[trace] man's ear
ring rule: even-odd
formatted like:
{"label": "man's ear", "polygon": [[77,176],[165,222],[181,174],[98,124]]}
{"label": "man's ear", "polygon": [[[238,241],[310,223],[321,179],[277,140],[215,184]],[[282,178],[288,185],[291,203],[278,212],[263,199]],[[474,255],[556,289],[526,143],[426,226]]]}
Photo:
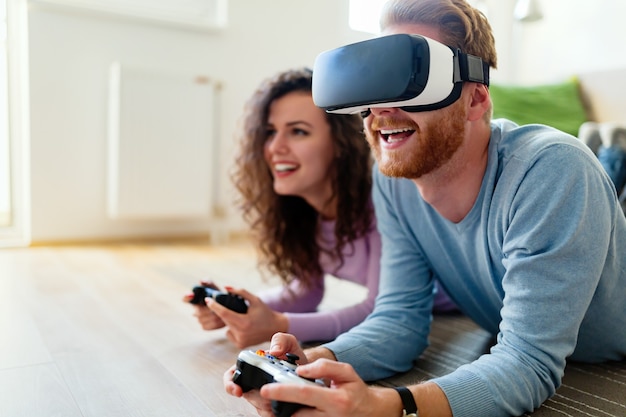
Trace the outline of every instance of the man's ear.
{"label": "man's ear", "polygon": [[469,97],[468,116],[467,114],[468,121],[473,121],[481,119],[490,108],[491,102],[489,91],[486,85],[478,83],[467,83],[470,91]]}

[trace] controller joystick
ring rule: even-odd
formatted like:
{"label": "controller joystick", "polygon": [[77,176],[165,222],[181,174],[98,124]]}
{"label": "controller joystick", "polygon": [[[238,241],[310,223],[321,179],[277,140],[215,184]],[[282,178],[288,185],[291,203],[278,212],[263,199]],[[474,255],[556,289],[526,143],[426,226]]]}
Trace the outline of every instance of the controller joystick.
{"label": "controller joystick", "polygon": [[295,363],[300,359],[299,356],[296,355],[291,353],[286,353],[287,362],[294,365],[298,365]]}
{"label": "controller joystick", "polygon": [[[293,384],[301,384],[317,386],[324,386],[323,380],[311,380],[298,376],[296,372],[298,356],[290,353],[286,354],[288,360],[282,360],[269,354],[262,350],[253,351],[248,350],[240,352],[238,357],[234,374],[232,380],[242,388],[244,393],[253,389],[260,389],[264,384],[273,382]],[[276,417],[289,417],[297,410],[305,406],[301,404],[288,402],[272,401],[272,411]]]}
{"label": "controller joystick", "polygon": [[226,292],[224,292],[205,286],[194,286],[193,291],[194,297],[189,301],[191,304],[202,305],[206,305],[205,298],[210,297],[220,304],[238,313],[243,314],[247,312],[248,306],[244,299],[241,296]]}

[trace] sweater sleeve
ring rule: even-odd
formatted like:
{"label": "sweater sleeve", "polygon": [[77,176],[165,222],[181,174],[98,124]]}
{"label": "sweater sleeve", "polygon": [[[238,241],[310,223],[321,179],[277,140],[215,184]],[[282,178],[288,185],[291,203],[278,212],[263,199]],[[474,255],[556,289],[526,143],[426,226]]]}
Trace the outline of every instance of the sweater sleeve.
{"label": "sweater sleeve", "polygon": [[292,312],[286,313],[289,320],[289,332],[302,341],[308,342],[317,341],[330,341],[360,323],[372,312],[378,290],[379,281],[381,245],[380,236],[374,229],[372,232],[356,241],[352,247],[344,249],[344,265],[334,272],[339,278],[363,284],[367,290],[367,295],[363,300],[355,304],[336,309],[318,311],[311,313],[302,313]]}
{"label": "sweater sleeve", "polygon": [[325,272],[336,276],[337,278],[353,282],[366,288],[367,294],[364,299],[354,304],[345,306],[335,309],[319,309],[325,293],[325,287],[324,276],[317,280],[318,285],[311,289],[306,289],[297,279],[292,281],[288,286],[276,288],[263,292],[259,296],[270,308],[285,313],[289,322],[289,332],[298,338],[301,342],[329,341],[363,321],[373,309],[375,298],[378,292],[381,244],[380,237],[375,227],[370,233],[347,245],[344,251],[344,263],[338,267],[335,262],[327,260],[322,262]]}
{"label": "sweater sleeve", "polygon": [[324,294],[324,280],[321,278],[314,281],[318,284],[311,288],[306,288],[299,279],[292,280],[288,285],[274,287],[259,293],[258,296],[268,307],[279,312],[308,313],[315,312],[322,299]]}
{"label": "sweater sleeve", "polygon": [[430,326],[433,297],[433,284],[427,263],[414,239],[408,236],[395,214],[395,208],[389,181],[374,168],[374,184],[373,195],[378,225],[382,239],[382,249],[379,291],[374,310],[367,320],[324,346],[333,352],[339,361],[350,363],[364,380],[370,381],[387,377],[395,373],[407,371],[412,366],[413,360],[419,356],[426,347]]}

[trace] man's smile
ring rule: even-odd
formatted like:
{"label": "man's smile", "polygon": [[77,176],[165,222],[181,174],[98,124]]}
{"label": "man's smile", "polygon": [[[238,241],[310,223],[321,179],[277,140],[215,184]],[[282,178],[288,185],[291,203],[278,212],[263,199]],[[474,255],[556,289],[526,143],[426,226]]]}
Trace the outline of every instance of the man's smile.
{"label": "man's smile", "polygon": [[416,130],[409,128],[402,128],[400,129],[381,129],[379,132],[382,139],[388,143],[394,143],[402,141],[406,139],[412,135]]}

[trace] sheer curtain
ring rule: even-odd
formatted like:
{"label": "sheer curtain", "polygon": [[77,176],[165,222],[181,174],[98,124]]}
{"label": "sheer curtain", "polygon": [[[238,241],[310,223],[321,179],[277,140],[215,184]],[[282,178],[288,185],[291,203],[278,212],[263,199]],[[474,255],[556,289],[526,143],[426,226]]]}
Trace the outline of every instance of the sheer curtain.
{"label": "sheer curtain", "polygon": [[29,161],[28,44],[27,17],[27,0],[0,0],[0,175],[0,247],[19,246],[27,246],[30,242],[30,212]]}
{"label": "sheer curtain", "polygon": [[10,167],[9,148],[8,97],[7,51],[7,7],[6,0],[0,0],[0,227],[8,227],[11,223]]}

